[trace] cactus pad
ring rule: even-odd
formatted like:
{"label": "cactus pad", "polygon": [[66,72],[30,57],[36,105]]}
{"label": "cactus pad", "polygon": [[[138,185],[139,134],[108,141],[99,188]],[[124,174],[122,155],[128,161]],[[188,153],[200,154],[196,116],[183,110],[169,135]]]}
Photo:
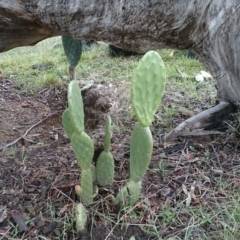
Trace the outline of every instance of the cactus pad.
{"label": "cactus pad", "polygon": [[140,123],[136,123],[133,130],[131,137],[130,152],[130,180],[132,180],[136,182],[140,181],[146,172],[148,168],[149,162],[150,162],[152,153],[153,145],[152,135],[150,129],[147,127],[142,127]]}
{"label": "cactus pad", "polygon": [[79,166],[84,170],[86,169],[90,169],[92,164],[92,160],[94,153],[94,145],[92,139],[84,132],[80,133],[76,132],[72,135],[71,139],[72,147],[78,161]]}
{"label": "cactus pad", "polygon": [[111,117],[108,115],[106,119],[105,133],[104,144],[104,151],[107,152],[110,150],[110,144],[112,132],[111,125]]}
{"label": "cactus pad", "polygon": [[162,59],[158,53],[154,51],[148,51],[143,57],[140,61],[135,71],[134,76],[132,81],[131,94],[131,98],[134,112],[138,120],[143,126],[148,127],[150,126],[154,118],[154,116],[161,102],[162,97],[164,92],[166,80],[166,71],[164,63]]}
{"label": "cactus pad", "polygon": [[74,125],[73,125],[69,114],[69,110],[67,109],[63,112],[62,117],[62,122],[64,130],[70,140],[71,138],[71,137],[76,130],[74,127]]}
{"label": "cactus pad", "polygon": [[85,228],[85,226],[87,222],[87,215],[85,207],[84,208],[83,204],[79,203],[76,207],[75,212],[76,228],[77,232],[82,232]]}
{"label": "cactus pad", "polygon": [[72,37],[65,35],[66,36],[62,36],[62,42],[65,54],[67,57],[70,67],[75,67],[78,63],[81,57],[82,53],[82,41],[80,40],[73,39]]}
{"label": "cactus pad", "polygon": [[114,201],[114,205],[118,208],[122,207],[123,206],[131,206],[135,204],[138,200],[141,192],[141,188],[142,184],[141,181],[137,182],[132,181],[130,180],[118,193]]}
{"label": "cactus pad", "polygon": [[69,112],[69,116],[72,120],[74,127],[78,132],[84,131],[84,112],[82,98],[81,91],[78,85],[77,81],[72,81],[69,83],[68,90],[68,96]]}
{"label": "cactus pad", "polygon": [[114,178],[114,160],[112,155],[110,152],[102,151],[98,159],[96,167],[97,179],[100,185],[103,186],[108,186],[113,184]]}
{"label": "cactus pad", "polygon": [[91,204],[93,201],[93,191],[92,174],[91,169],[86,169],[88,170],[82,170],[81,173],[81,179],[80,183],[81,187],[80,196],[83,203],[87,205]]}

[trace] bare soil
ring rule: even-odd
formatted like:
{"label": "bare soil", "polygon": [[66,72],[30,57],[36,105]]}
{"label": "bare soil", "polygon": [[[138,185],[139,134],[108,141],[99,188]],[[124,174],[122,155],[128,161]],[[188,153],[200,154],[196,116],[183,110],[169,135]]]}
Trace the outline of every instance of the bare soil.
{"label": "bare soil", "polygon": [[[129,162],[129,144],[130,130],[134,123],[133,119],[122,124],[122,119],[126,118],[127,112],[121,104],[121,99],[114,99],[114,94],[106,94],[107,88],[93,87],[84,93],[87,128],[87,132],[92,136],[95,142],[96,151],[93,161],[95,161],[102,148],[104,125],[104,116],[110,110],[113,115],[113,121],[119,126],[123,125],[124,129],[115,128],[112,140],[112,150],[116,166],[115,182],[113,188],[99,188],[99,192],[93,205],[88,208],[89,218],[85,233],[77,234],[74,227],[73,208],[80,200],[75,193],[74,188],[79,182],[80,170],[70,146],[70,142],[63,131],[61,123],[61,115],[67,104],[67,87],[46,89],[30,95],[18,95],[19,89],[10,79],[2,79],[0,83],[0,156],[0,239],[94,239],[98,240],[109,239],[129,239],[133,236],[137,239],[158,239],[156,233],[164,239],[176,236],[182,237],[191,217],[186,213],[178,214],[182,224],[176,221],[171,222],[167,225],[162,225],[164,217],[160,213],[163,208],[176,209],[179,202],[184,201],[190,201],[191,206],[213,206],[217,203],[228,202],[228,192],[238,191],[240,182],[239,165],[239,143],[238,136],[229,133],[219,136],[209,136],[190,138],[183,138],[165,145],[160,140],[161,121],[156,121],[153,127],[154,145],[154,152],[149,170],[144,179],[142,192],[143,198],[133,210],[136,218],[125,212],[115,213],[108,198],[109,193],[114,195],[125,182],[128,176]],[[197,237],[200,232],[207,232],[210,240],[215,238],[210,233],[219,226],[213,221],[211,225],[206,225],[194,233]],[[230,185],[223,191],[218,183],[219,176]],[[159,159],[165,165],[164,171],[159,171]],[[154,232],[150,225],[158,226]],[[192,188],[194,193],[189,196]],[[119,110],[114,113],[115,108]]]}

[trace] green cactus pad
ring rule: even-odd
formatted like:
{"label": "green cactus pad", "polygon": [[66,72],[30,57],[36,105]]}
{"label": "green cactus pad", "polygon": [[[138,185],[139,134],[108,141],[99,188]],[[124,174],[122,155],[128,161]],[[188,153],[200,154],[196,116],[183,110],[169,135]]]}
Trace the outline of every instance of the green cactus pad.
{"label": "green cactus pad", "polygon": [[162,59],[158,53],[154,51],[148,51],[143,57],[140,61],[135,71],[132,82],[131,93],[131,98],[134,112],[138,120],[143,126],[148,127],[150,126],[154,118],[154,116],[161,102],[162,97],[164,92],[166,80],[166,71],[164,63]]}
{"label": "green cactus pad", "polygon": [[62,36],[62,42],[65,54],[67,57],[69,64],[71,67],[75,67],[78,63],[81,57],[82,53],[82,41],[80,40],[73,39],[72,37],[68,36],[64,35],[66,36]]}
{"label": "green cactus pad", "polygon": [[68,96],[69,112],[69,116],[72,120],[74,127],[79,132],[84,131],[84,112],[82,98],[81,91],[78,85],[77,81],[72,81],[69,83],[68,90]]}
{"label": "green cactus pad", "polygon": [[75,212],[76,228],[77,232],[82,232],[85,228],[85,226],[87,222],[87,215],[86,210],[82,203],[79,203],[76,207]]}
{"label": "green cactus pad", "polygon": [[92,139],[84,132],[80,133],[76,132],[72,135],[71,139],[72,147],[76,157],[78,161],[79,166],[84,170],[92,168],[91,167],[92,161],[94,153],[94,145]]}
{"label": "green cactus pad", "polygon": [[136,182],[130,180],[118,193],[114,201],[114,205],[117,206],[118,209],[125,206],[131,206],[135,204],[138,200],[140,196],[142,183],[140,182],[142,181]]}
{"label": "green cactus pad", "polygon": [[148,166],[151,160],[153,145],[152,135],[150,129],[147,127],[143,127],[140,123],[136,123],[133,130],[131,137],[130,152],[130,179],[136,182],[140,181],[146,172],[148,168]]}
{"label": "green cactus pad", "polygon": [[102,151],[98,159],[96,167],[97,179],[100,185],[103,186],[109,186],[113,184],[114,178],[114,160],[112,154],[109,152]]}
{"label": "green cactus pad", "polygon": [[111,125],[111,117],[108,115],[106,119],[105,133],[104,144],[104,151],[107,152],[110,150],[110,144],[112,132]]}
{"label": "green cactus pad", "polygon": [[76,130],[74,127],[74,126],[71,121],[70,115],[69,114],[69,110],[67,109],[63,112],[62,117],[62,122],[64,130],[70,140],[71,138],[71,137]]}
{"label": "green cactus pad", "polygon": [[88,170],[82,170],[81,173],[81,182],[80,180],[81,189],[80,196],[83,203],[87,205],[91,204],[93,201],[93,189],[92,174],[91,169],[86,169]]}

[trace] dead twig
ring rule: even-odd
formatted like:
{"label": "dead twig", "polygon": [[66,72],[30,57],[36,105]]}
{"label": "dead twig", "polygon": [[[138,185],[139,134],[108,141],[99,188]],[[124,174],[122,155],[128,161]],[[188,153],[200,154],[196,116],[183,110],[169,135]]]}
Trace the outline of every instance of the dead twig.
{"label": "dead twig", "polygon": [[34,124],[29,128],[26,130],[24,134],[12,142],[5,145],[4,147],[0,148],[0,151],[4,151],[7,148],[15,144],[22,139],[26,139],[25,138],[31,130],[41,124],[48,119],[62,112],[60,111],[53,113],[49,115],[43,119],[38,122]]}
{"label": "dead twig", "polygon": [[70,201],[74,204],[76,203],[72,200],[72,199],[59,189],[58,189],[54,187],[51,188],[55,190],[64,196]]}
{"label": "dead twig", "polygon": [[77,185],[79,185],[79,181],[78,181],[71,183],[68,184],[56,185],[52,187],[60,190],[63,189],[65,189],[73,188]]}
{"label": "dead twig", "polygon": [[219,157],[218,153],[217,153],[215,148],[212,143],[211,145],[210,143],[210,145],[212,148],[217,159],[219,166],[219,168],[223,169],[222,168]]}

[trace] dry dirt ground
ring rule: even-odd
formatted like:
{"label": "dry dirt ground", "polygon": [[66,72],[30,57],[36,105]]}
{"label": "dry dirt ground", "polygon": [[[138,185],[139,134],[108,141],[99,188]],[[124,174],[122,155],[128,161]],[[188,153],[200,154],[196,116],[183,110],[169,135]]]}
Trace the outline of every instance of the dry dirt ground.
{"label": "dry dirt ground", "polygon": [[[134,123],[133,119],[121,129],[121,119],[126,118],[124,110],[119,110],[113,117],[113,122],[118,122],[118,128],[114,130],[112,141],[112,150],[116,166],[115,182],[113,188],[100,188],[94,204],[88,208],[89,220],[85,232],[80,235],[76,233],[74,225],[73,210],[74,204],[80,201],[74,191],[74,187],[79,181],[79,168],[69,142],[63,131],[61,123],[61,115],[66,106],[66,88],[56,89],[45,89],[32,95],[18,95],[19,89],[10,79],[2,79],[0,83],[0,152],[0,239],[93,239],[97,240],[110,239],[130,239],[131,235],[138,239],[157,239],[156,232],[164,239],[176,236],[181,237],[189,221],[190,217],[187,212],[177,213],[176,218],[181,218],[182,225],[175,221],[166,224],[166,216],[160,214],[162,209],[175,209],[178,203],[186,200],[192,206],[213,206],[217,202],[221,203],[228,200],[228,192],[238,190],[240,182],[239,175],[236,170],[239,169],[238,157],[239,153],[238,138],[232,135],[195,137],[191,139],[179,139],[164,146],[159,139],[159,121],[153,126],[154,146],[154,152],[150,166],[143,182],[143,199],[133,210],[134,214],[121,213],[117,214],[112,210],[108,194],[116,194],[117,190],[123,185],[128,175],[129,142],[130,130]],[[114,96],[107,97],[106,93],[100,101],[101,91],[97,97],[90,90],[85,93],[84,99],[86,108],[87,132],[95,139],[96,151],[93,161],[95,161],[102,148],[104,124],[104,115],[110,108],[114,108],[114,103],[109,100]],[[213,234],[218,225],[213,219],[211,226],[207,223],[195,231],[196,237],[203,232]],[[226,189],[221,189],[216,179],[221,175],[221,179],[229,184]],[[150,225],[158,226],[154,232]],[[163,167],[159,169],[159,159]],[[212,235],[208,239],[215,239]],[[233,167],[236,171],[233,176]],[[90,98],[95,96],[95,100]]]}

